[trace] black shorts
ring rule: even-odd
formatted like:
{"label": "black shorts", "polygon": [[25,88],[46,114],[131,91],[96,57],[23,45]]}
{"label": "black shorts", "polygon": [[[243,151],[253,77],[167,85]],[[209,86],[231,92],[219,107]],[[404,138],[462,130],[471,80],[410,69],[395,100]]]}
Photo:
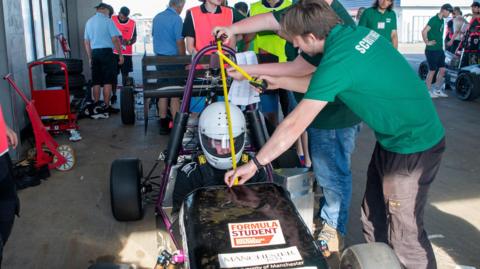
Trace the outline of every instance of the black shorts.
{"label": "black shorts", "polygon": [[429,68],[430,71],[435,71],[441,68],[445,68],[445,54],[443,50],[425,50],[425,53]]}
{"label": "black shorts", "polygon": [[117,77],[117,68],[118,62],[115,57],[111,48],[106,48],[102,49],[92,49],[92,68],[91,66],[92,73],[92,85],[99,85],[112,84],[116,83]]}
{"label": "black shorts", "polygon": [[[117,75],[121,73],[123,74],[127,74],[131,72],[133,72],[133,67],[132,56],[130,55],[124,55],[124,63],[121,65],[117,65]],[[116,54],[114,54],[117,64],[119,60],[119,56]]]}

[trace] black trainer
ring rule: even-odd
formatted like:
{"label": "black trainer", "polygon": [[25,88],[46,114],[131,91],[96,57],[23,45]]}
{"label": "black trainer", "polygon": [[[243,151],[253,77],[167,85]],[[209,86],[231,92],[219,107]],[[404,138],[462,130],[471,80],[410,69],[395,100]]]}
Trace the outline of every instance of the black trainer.
{"label": "black trainer", "polygon": [[111,106],[107,106],[109,107],[102,107],[102,112],[104,113],[115,114],[119,112],[120,110]]}

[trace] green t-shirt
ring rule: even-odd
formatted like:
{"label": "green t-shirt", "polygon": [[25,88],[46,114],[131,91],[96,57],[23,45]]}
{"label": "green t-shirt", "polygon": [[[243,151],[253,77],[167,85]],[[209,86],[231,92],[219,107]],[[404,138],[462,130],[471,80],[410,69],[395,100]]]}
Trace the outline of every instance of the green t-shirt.
{"label": "green t-shirt", "polygon": [[377,140],[384,149],[393,152],[403,154],[409,154],[426,150],[438,143],[444,136],[444,130],[424,83],[418,77],[403,56],[384,38],[374,31],[363,27],[354,28],[346,26],[338,25],[330,32],[325,43],[324,58],[314,74],[304,98],[331,102],[337,98],[341,100],[365,122],[368,126],[374,130]]}
{"label": "green t-shirt", "polygon": [[383,14],[376,8],[372,7],[367,9],[363,12],[358,25],[366,27],[375,31],[384,37],[392,43],[391,36],[392,31],[397,30],[397,24],[396,15],[393,10],[386,10]]}
{"label": "green t-shirt", "polygon": [[444,20],[438,17],[440,16],[436,15],[430,19],[427,24],[430,28],[427,35],[428,40],[431,41],[435,40],[436,44],[432,46],[426,46],[426,50],[443,50],[443,44],[444,24]]}
{"label": "green t-shirt", "polygon": [[[350,127],[361,122],[360,118],[349,109],[339,100],[334,101],[336,102],[329,103],[315,119],[310,126],[311,127],[319,129],[337,129]],[[349,14],[343,6],[338,0],[334,0],[331,5],[332,8],[340,18],[345,25],[355,26],[355,23]],[[298,49],[294,47],[292,43],[287,42],[285,48],[287,59],[287,61],[293,61],[299,54]],[[319,65],[322,58],[321,53],[312,57],[302,52],[302,56],[306,61],[315,66]],[[286,8],[281,10],[273,12],[273,14],[277,21],[280,22],[281,18],[288,8]],[[303,99],[303,94],[294,91],[295,98],[299,102]]]}

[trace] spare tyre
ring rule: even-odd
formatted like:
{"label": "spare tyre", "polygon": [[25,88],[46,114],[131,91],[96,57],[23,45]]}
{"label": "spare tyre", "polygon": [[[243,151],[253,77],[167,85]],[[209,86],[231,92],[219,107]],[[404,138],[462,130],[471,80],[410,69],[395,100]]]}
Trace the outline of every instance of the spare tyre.
{"label": "spare tyre", "polygon": [[[69,75],[68,78],[69,89],[71,90],[76,89],[81,89],[85,84],[85,78],[84,76],[80,74],[75,74],[77,75]],[[65,84],[65,76],[63,75],[47,75],[46,78],[46,86],[49,87],[53,87],[58,86],[63,87]]]}
{"label": "spare tyre", "polygon": [[460,73],[456,81],[455,90],[457,98],[463,101],[470,101],[474,100],[480,96],[480,76],[472,73]]}
{"label": "spare tyre", "polygon": [[[83,61],[80,59],[75,59],[55,58],[51,58],[53,59],[49,59],[45,60],[45,62],[54,61],[59,61],[65,63],[67,67],[67,72],[70,74],[81,74],[83,71]],[[47,74],[52,75],[59,74],[63,74],[64,72],[65,71],[61,70],[61,66],[57,64],[45,64],[44,66],[43,64],[44,72]]]}

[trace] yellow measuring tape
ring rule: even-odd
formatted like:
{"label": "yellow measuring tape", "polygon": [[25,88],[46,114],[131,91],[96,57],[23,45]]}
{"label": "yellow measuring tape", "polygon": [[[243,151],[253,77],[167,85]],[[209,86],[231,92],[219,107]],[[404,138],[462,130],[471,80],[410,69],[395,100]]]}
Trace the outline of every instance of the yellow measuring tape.
{"label": "yellow measuring tape", "polygon": [[220,59],[225,61],[231,66],[248,80],[250,84],[251,85],[255,87],[259,93],[261,93],[267,89],[268,85],[266,81],[252,77],[230,59],[226,56],[220,51],[217,51],[217,53],[220,57]]}
{"label": "yellow measuring tape", "polygon": [[[219,57],[219,61],[221,72],[223,90],[225,101],[225,105],[227,114],[228,128],[230,144],[232,161],[232,166],[234,170],[237,168],[236,154],[234,144],[233,134],[230,109],[228,97],[227,84],[225,68],[224,63],[224,59],[223,57]],[[217,42],[217,47],[219,54],[223,55],[222,47],[222,43],[220,39]],[[238,178],[234,178],[234,185],[238,185]]]}

